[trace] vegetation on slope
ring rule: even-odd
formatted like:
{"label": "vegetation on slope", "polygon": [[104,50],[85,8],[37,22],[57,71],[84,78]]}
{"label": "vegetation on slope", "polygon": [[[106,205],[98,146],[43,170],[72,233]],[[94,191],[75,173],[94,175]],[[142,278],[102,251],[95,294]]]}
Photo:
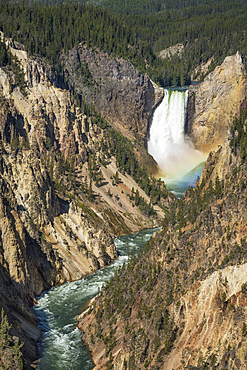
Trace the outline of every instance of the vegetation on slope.
{"label": "vegetation on slope", "polygon": [[[44,159],[50,175],[54,182],[55,189],[64,196],[71,198],[78,198],[83,202],[83,195],[91,202],[97,201],[92,189],[92,183],[94,182],[98,188],[104,183],[104,178],[101,171],[101,166],[106,166],[111,161],[113,157],[116,158],[116,164],[119,172],[125,174],[125,172],[132,177],[151,199],[149,204],[140,196],[133,190],[135,196],[133,200],[130,196],[130,201],[135,200],[135,206],[139,206],[143,214],[147,216],[151,216],[156,214],[153,205],[158,203],[162,208],[161,200],[168,196],[168,192],[162,182],[149,175],[145,166],[140,164],[133,154],[134,146],[129,140],[125,138],[119,133],[110,127],[105,128],[105,132],[104,139],[101,140],[98,147],[97,156],[93,150],[88,149],[87,158],[84,158],[84,162],[74,156],[65,158],[63,154],[60,150],[51,150],[52,144]],[[83,164],[88,162],[89,178],[82,180],[77,176],[78,168],[78,163]],[[117,185],[119,181],[118,171],[114,177],[113,181]],[[68,181],[65,187],[63,179],[64,174],[68,174]],[[95,123],[97,122],[94,116]]]}
{"label": "vegetation on slope", "polygon": [[11,325],[9,324],[7,316],[4,313],[3,308],[1,313],[0,332],[0,365],[2,369],[9,370],[23,370],[23,365],[21,349],[23,343],[19,345],[19,341],[17,337],[12,337],[10,333],[11,329]]}
{"label": "vegetation on slope", "polygon": [[161,12],[163,13],[170,10],[182,11],[190,8],[203,7],[205,8],[210,7],[213,5],[215,9],[226,7],[226,6],[231,7],[235,6],[239,4],[239,0],[232,0],[228,1],[224,0],[219,1],[218,0],[216,4],[214,0],[182,0],[184,1],[176,0],[128,0],[122,3],[121,0],[103,0],[97,1],[91,0],[91,3],[98,4],[110,11],[114,11],[115,13],[130,14],[158,13]]}
{"label": "vegetation on slope", "polygon": [[17,86],[21,89],[20,90],[24,91],[24,84],[25,86],[24,78],[24,74],[22,70],[21,69],[18,59],[10,53],[5,44],[0,39],[0,67],[5,67],[5,69],[10,70],[12,71],[15,77],[14,78],[14,83],[13,85]]}
{"label": "vegetation on slope", "polygon": [[0,27],[6,37],[11,37],[25,44],[26,50],[29,54],[37,54],[46,58],[48,62],[54,66],[62,73],[59,58],[61,52],[69,50],[82,41],[86,41],[89,46],[96,46],[110,54],[114,53],[133,62],[141,71],[145,71],[145,63],[142,55],[134,48],[129,48],[129,45],[134,45],[134,36],[128,25],[125,25],[118,17],[111,14],[99,7],[91,6],[87,6],[83,4],[61,4],[57,6],[24,5],[24,3],[20,6],[9,1],[0,1]]}
{"label": "vegetation on slope", "polygon": [[[1,230],[2,269],[9,278],[9,285],[17,284],[20,289],[11,294],[6,294],[8,314],[10,313],[10,321],[16,329],[15,334],[21,337],[25,342],[23,349],[24,356],[29,361],[35,359],[35,341],[32,337],[31,343],[21,329],[21,324],[11,316],[12,310],[20,314],[27,309],[23,302],[32,305],[32,297],[40,294],[44,285],[47,290],[52,284],[64,281],[63,273],[66,269],[67,256],[70,262],[78,256],[85,265],[80,274],[72,270],[73,275],[69,272],[65,275],[67,279],[78,278],[84,274],[110,263],[117,255],[109,252],[112,241],[109,232],[116,234],[130,232],[130,229],[153,223],[151,219],[155,212],[152,205],[167,193],[164,184],[151,178],[146,168],[140,167],[134,154],[135,144],[113,130],[105,120],[90,107],[86,117],[78,107],[71,93],[51,86],[49,82],[51,68],[44,63],[38,65],[38,60],[29,58],[19,64],[2,42],[0,49],[1,84],[3,88],[0,92],[0,152],[1,174],[0,178],[2,223]],[[132,174],[153,198],[151,203],[138,187],[132,193],[133,199],[128,200],[127,195],[132,189],[121,183],[124,172]],[[117,189],[115,193],[124,194],[125,203],[117,213],[116,208],[120,197],[115,195],[110,199],[112,195],[101,189],[102,197],[96,189],[108,183],[111,191]],[[23,89],[27,96],[22,95],[15,83],[19,75],[23,76],[26,70]],[[9,219],[15,226],[15,221],[19,228],[14,230],[9,239],[10,246],[6,241],[10,226],[6,226]],[[62,237],[58,243],[54,242],[55,226]],[[102,172],[107,174],[114,172],[112,179],[105,181]],[[29,280],[33,275],[25,268],[31,264],[36,278]],[[8,263],[11,259],[10,250],[15,256],[18,262]],[[3,279],[1,293],[9,287]],[[74,213],[76,221],[71,222],[69,213]],[[7,342],[2,344],[9,354],[11,345],[7,348]],[[62,135],[55,128],[62,125]],[[36,256],[39,264],[38,274],[36,272]],[[22,111],[18,105],[19,101],[24,102]],[[137,207],[146,215],[151,217],[142,217]],[[28,73],[33,66],[37,67],[29,76]],[[39,81],[40,70],[45,80]],[[126,179],[130,184],[135,183],[126,175]],[[18,282],[18,276],[24,277],[25,281]],[[131,218],[132,205],[136,207]],[[54,101],[49,100],[51,90]],[[11,267],[18,269],[18,273],[12,271]],[[33,281],[36,289],[31,290]],[[39,272],[42,277],[39,285]],[[111,163],[110,169],[104,169]],[[128,218],[129,224],[123,223]],[[53,101],[58,109],[54,109]],[[75,130],[79,136],[75,138]]]}

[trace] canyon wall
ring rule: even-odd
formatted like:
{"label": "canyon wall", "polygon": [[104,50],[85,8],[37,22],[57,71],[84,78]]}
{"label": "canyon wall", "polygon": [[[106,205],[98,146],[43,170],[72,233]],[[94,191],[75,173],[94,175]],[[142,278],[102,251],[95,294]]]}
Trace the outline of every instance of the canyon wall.
{"label": "canyon wall", "polygon": [[[155,109],[163,97],[163,89],[154,84],[146,74],[144,75],[134,68],[131,63],[121,58],[114,58],[106,53],[87,48],[85,44],[81,44],[62,57],[66,74],[66,76],[77,93],[82,96],[88,105],[93,104],[103,117],[107,119],[114,127],[132,140],[136,139],[146,147],[147,141],[147,133],[152,120],[152,116]],[[87,78],[85,76],[85,71],[88,71]],[[84,74],[80,74],[82,70]]]}
{"label": "canyon wall", "polygon": [[[124,166],[126,158],[117,150],[113,153],[113,147],[118,148],[125,139],[98,115],[87,116],[77,105],[72,94],[59,79],[52,68],[41,59],[28,56],[22,45],[9,40],[10,51],[18,58],[25,83],[20,87],[11,68],[0,68],[0,136],[1,236],[0,240],[2,284],[0,288],[1,305],[13,326],[11,334],[25,342],[23,350],[26,368],[37,357],[36,344],[40,334],[36,326],[36,320],[30,308],[43,290],[67,280],[75,280],[112,262],[118,256],[112,238],[122,234],[160,225],[165,214],[162,208],[171,209],[170,216],[163,224],[168,227],[156,239],[154,252],[148,252],[146,261],[154,263],[151,269],[145,265],[132,266],[136,279],[125,285],[125,302],[136,302],[132,307],[127,307],[122,317],[121,306],[111,325],[116,331],[116,347],[108,330],[109,313],[101,313],[107,316],[98,336],[96,330],[98,323],[94,316],[84,316],[81,326],[86,333],[85,337],[97,359],[98,366],[105,365],[112,349],[115,368],[147,368],[156,362],[161,367],[169,363],[171,350],[182,347],[178,355],[172,356],[178,369],[184,359],[190,364],[190,354],[179,340],[177,333],[184,329],[189,318],[183,319],[183,312],[195,313],[178,301],[183,297],[186,302],[197,300],[200,307],[200,296],[194,297],[201,276],[211,281],[212,266],[228,268],[230,263],[245,263],[245,217],[243,213],[246,198],[239,190],[245,180],[245,171],[229,191],[223,188],[222,202],[218,200],[200,213],[190,204],[200,204],[199,198],[195,200],[191,194],[187,194],[182,208],[172,206],[175,198],[165,190],[164,184],[153,179],[152,201],[133,177],[142,171],[141,178],[149,175],[133,159],[148,165],[150,173],[158,171],[156,165],[143,146],[132,142],[136,138],[145,145],[153,110],[162,97],[162,91],[153,85],[148,77],[140,74],[126,61],[109,58],[105,53],[95,53],[82,45],[69,52],[69,58],[63,58],[69,82],[88,104],[93,103],[116,129],[132,139],[123,143],[132,150],[128,171]],[[222,117],[228,117],[230,103],[224,107],[221,99],[240,99],[245,88],[245,76],[241,55],[230,57],[204,81],[207,94],[203,96],[202,85],[191,90],[187,131],[195,145],[206,151],[221,143],[226,127]],[[229,145],[231,138],[225,140],[222,148],[210,156],[196,191],[201,191],[200,196],[218,181],[227,182],[241,163]],[[215,307],[220,310],[231,306],[233,294],[238,296],[239,288],[222,291],[216,283],[213,294],[218,288],[220,296],[225,293]],[[162,294],[159,287],[167,280],[171,270],[180,272],[170,286],[176,286],[176,292],[171,293],[167,286]],[[215,98],[206,96],[216,80]],[[142,276],[145,290],[139,295],[140,283],[137,276]],[[241,246],[241,262],[238,258],[236,243]],[[229,239],[228,247],[224,250],[222,237]],[[109,337],[106,351],[102,335]],[[213,99],[214,114],[210,113],[209,104]],[[185,209],[187,213],[177,222],[173,215],[179,218]],[[84,72],[82,80],[77,76],[81,68]],[[187,284],[188,296],[180,287]],[[212,246],[208,236],[209,232],[215,242]],[[192,253],[183,248],[189,244]],[[209,257],[205,263],[205,247]],[[161,314],[161,306],[166,308],[165,314]],[[222,105],[221,116],[216,113]],[[242,304],[240,297],[235,306]],[[85,82],[85,69],[89,71]],[[204,121],[198,119],[205,113]],[[97,338],[91,341],[91,334]],[[226,272],[227,281],[231,281]]]}
{"label": "canyon wall", "polygon": [[[149,130],[154,110],[163,98],[163,89],[155,85],[147,75],[142,75],[128,62],[122,59],[109,57],[106,53],[87,48],[85,44],[81,44],[62,57],[68,82],[78,94],[85,100],[88,105],[93,104],[98,111],[119,131],[131,139],[136,139],[146,147]],[[189,135],[196,149],[208,154],[211,150],[215,150],[221,145],[231,118],[236,114],[239,104],[246,96],[246,73],[243,55],[238,54],[226,58],[223,63],[207,76],[204,81],[197,85],[191,85],[189,89],[188,107],[185,133]]]}
{"label": "canyon wall", "polygon": [[187,118],[187,123],[185,128],[186,132],[191,138],[195,148],[203,152],[208,153],[212,150],[216,150],[218,146],[222,144],[224,138],[232,117],[238,112],[240,102],[244,99],[247,94],[246,70],[245,69],[244,58],[239,52],[235,55],[226,57],[221,66],[216,67],[214,71],[209,74],[203,81],[197,85],[190,85],[189,92]]}

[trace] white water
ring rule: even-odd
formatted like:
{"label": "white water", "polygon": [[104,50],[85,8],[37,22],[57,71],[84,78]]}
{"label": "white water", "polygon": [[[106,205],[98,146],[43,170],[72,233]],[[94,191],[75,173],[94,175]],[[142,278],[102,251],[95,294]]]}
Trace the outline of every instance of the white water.
{"label": "white water", "polygon": [[184,133],[185,118],[188,98],[188,90],[172,90],[164,89],[164,98],[154,113],[152,124],[150,128],[148,144],[148,152],[152,155],[159,165],[162,172],[162,179],[168,184],[171,182],[178,181],[200,163],[206,159],[202,153],[194,149],[193,145],[188,137]]}

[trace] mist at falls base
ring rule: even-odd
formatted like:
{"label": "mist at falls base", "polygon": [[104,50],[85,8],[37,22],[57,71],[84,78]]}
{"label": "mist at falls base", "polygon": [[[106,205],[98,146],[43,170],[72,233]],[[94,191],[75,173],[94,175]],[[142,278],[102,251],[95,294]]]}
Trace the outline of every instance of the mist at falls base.
{"label": "mist at falls base", "polygon": [[161,103],[157,108],[154,113],[152,124],[149,132],[148,151],[153,157],[159,165],[161,172],[159,176],[165,182],[167,189],[171,191],[180,198],[188,188],[196,182],[197,177],[201,175],[204,163],[206,159],[206,155],[195,149],[189,137],[184,132],[185,120],[188,97],[188,88],[181,88],[179,89],[164,89],[164,97]]}

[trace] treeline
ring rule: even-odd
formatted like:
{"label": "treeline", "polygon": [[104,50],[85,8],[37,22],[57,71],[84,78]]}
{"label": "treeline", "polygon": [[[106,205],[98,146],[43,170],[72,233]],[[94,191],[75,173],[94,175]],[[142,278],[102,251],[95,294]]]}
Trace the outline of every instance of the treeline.
{"label": "treeline", "polygon": [[182,10],[190,8],[197,8],[201,6],[206,7],[211,6],[216,9],[220,6],[225,8],[226,7],[239,5],[239,3],[244,3],[244,1],[232,0],[225,0],[217,2],[217,3],[213,0],[150,0],[128,0],[124,1],[118,0],[103,0],[99,1],[95,0],[91,0],[90,2],[95,4],[99,4],[103,7],[109,10],[117,13],[128,14],[139,14],[150,13],[165,12],[169,10]]}
{"label": "treeline", "polygon": [[[223,0],[216,4],[211,1],[196,1],[181,2],[175,1],[169,2],[140,0],[123,2],[107,0],[101,3],[105,8],[72,1],[43,1],[15,2],[0,0],[0,28],[4,33],[6,37],[11,37],[24,44],[28,53],[42,55],[62,74],[60,55],[81,42],[86,42],[89,47],[96,47],[109,53],[130,60],[142,73],[147,72],[153,80],[163,86],[189,84],[191,73],[197,66],[213,57],[211,69],[224,60],[225,56],[234,53],[238,50],[245,54],[247,53],[247,43],[245,31],[247,24],[247,4],[239,0]],[[184,51],[180,56],[176,55],[168,59],[162,59],[157,56],[158,51],[181,42],[184,46]],[[127,11],[124,6],[132,6],[132,10]],[[105,9],[110,8],[112,13]]]}
{"label": "treeline", "polygon": [[[124,2],[120,0],[51,0],[28,0],[24,2],[29,5],[39,4],[40,5],[45,6],[67,4],[79,3],[88,4],[99,5],[109,11],[117,13],[128,14],[135,14],[152,13],[165,12],[169,10],[181,10],[191,8],[197,8],[202,6],[207,7],[212,7],[213,12],[220,7],[224,9],[226,8],[232,7],[232,8],[245,3],[245,0],[223,0],[215,2],[215,0],[147,0],[125,0]],[[17,4],[23,2],[22,0],[12,0],[12,3]]]}
{"label": "treeline", "polygon": [[246,56],[247,52],[246,26],[247,24],[247,8],[246,4],[239,2],[221,2],[220,4],[191,7],[181,10],[172,10],[160,13],[144,14],[138,16],[132,15],[126,15],[121,17],[135,30],[137,39],[141,36],[151,48],[154,55],[156,55],[162,50],[179,43],[184,45],[184,50],[180,56],[176,55],[172,56],[168,59],[155,58],[148,69],[150,76],[164,86],[169,85],[181,85],[189,83],[191,74],[197,66],[208,61],[213,57],[213,60],[209,71],[212,70],[223,61],[226,56],[234,54],[238,50]]}
{"label": "treeline", "polygon": [[26,5],[24,2],[20,5],[8,1],[0,0],[0,29],[6,37],[10,37],[24,44],[27,52],[32,55],[37,54],[46,58],[49,63],[56,67],[56,70],[61,72],[60,56],[62,51],[66,52],[82,41],[87,43],[88,46],[95,46],[101,50],[102,49],[110,54],[113,53],[133,62],[138,69],[143,72],[145,71],[144,50],[146,47],[143,43],[143,54],[136,48],[128,47],[135,44],[134,34],[131,30],[129,26],[124,24],[117,16],[111,14],[99,7],[92,6],[87,6],[83,4],[60,4],[56,6],[43,6],[38,4]]}

